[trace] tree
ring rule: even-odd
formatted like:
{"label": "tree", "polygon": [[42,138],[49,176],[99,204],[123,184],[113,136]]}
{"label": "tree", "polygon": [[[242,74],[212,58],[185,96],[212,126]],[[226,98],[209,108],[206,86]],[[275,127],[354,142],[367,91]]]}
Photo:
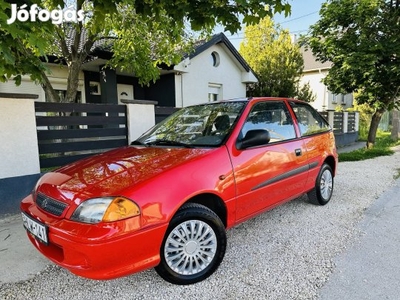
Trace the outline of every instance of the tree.
{"label": "tree", "polygon": [[313,92],[311,88],[309,83],[306,83],[302,85],[299,83],[296,88],[296,92],[294,97],[298,99],[302,100],[309,103],[313,102],[316,100],[316,96]]}
{"label": "tree", "polygon": [[367,104],[374,110],[369,129],[367,141],[367,147],[372,148],[375,142],[377,129],[382,116],[385,111],[399,106],[398,98],[400,83],[400,0],[330,0],[321,6],[320,20],[312,26],[305,40],[318,60],[323,62],[332,61],[332,67],[323,81],[333,93],[358,93],[357,100],[359,104]]}
{"label": "tree", "polygon": [[[59,62],[68,66],[67,92],[64,101],[73,102],[76,97],[78,84],[78,76],[84,62],[90,58],[91,51],[98,45],[114,53],[107,66],[134,73],[142,84],[156,80],[159,74],[158,67],[162,62],[168,65],[179,62],[184,52],[188,51],[193,39],[193,34],[185,34],[185,30],[188,26],[202,35],[210,34],[216,24],[222,24],[226,30],[234,32],[241,28],[240,17],[241,14],[245,23],[252,24],[264,16],[283,11],[288,14],[291,6],[284,0],[246,1],[212,0],[171,0],[149,1],[120,0],[66,1],[68,6],[72,4],[76,11],[85,11],[85,19],[59,24],[49,22],[16,22],[6,25],[11,13],[11,3],[0,0],[0,81],[6,81],[13,78],[18,85],[22,75],[29,75],[43,86],[48,100],[58,102],[60,98],[53,88],[48,78],[45,62],[50,54],[59,58]],[[50,11],[64,7],[64,0],[49,0],[43,1],[33,0],[28,2],[16,1],[11,2],[18,4],[19,9],[25,9],[28,13],[34,4]]]}
{"label": "tree", "polygon": [[253,70],[258,78],[258,82],[250,86],[249,91],[249,95],[277,96],[294,97],[298,91],[299,79],[303,69],[303,58],[301,54],[299,45],[292,43],[291,37],[288,31],[282,29],[274,24],[270,17],[264,17],[258,24],[245,27],[245,37],[240,46],[240,52]]}

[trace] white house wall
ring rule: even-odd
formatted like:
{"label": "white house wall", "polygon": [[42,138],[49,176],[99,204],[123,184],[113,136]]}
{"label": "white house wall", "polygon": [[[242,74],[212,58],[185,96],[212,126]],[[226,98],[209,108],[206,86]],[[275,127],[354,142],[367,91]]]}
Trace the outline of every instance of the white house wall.
{"label": "white house wall", "polygon": [[[0,83],[0,92],[5,93],[18,93],[39,95],[37,101],[45,101],[45,93],[40,85],[31,80],[29,76],[23,76],[20,85],[16,86],[13,80],[8,80],[10,81],[4,83]],[[48,76],[49,79],[52,84],[54,89],[59,90],[66,90],[67,86],[67,82],[68,72],[67,67],[63,66],[55,65],[48,65],[50,72]],[[84,83],[84,75],[82,71],[79,76],[79,82],[78,91],[81,91],[82,97],[82,102],[85,102]]]}
{"label": "white house wall", "polygon": [[[214,45],[191,59],[184,71],[188,71],[175,76],[176,102],[176,106],[179,107],[208,102],[208,94],[210,86],[220,86],[220,91],[219,100],[226,99],[237,98],[246,96],[246,84],[242,82],[242,73],[244,70],[230,57],[224,47],[219,45]],[[214,68],[211,53],[214,51],[218,53],[220,61],[218,66]]]}
{"label": "white house wall", "polygon": [[44,92],[41,86],[36,84],[32,81],[30,79],[27,75],[22,78],[21,84],[17,87],[12,79],[6,82],[2,83],[0,83],[0,92],[5,93],[17,93],[34,94],[39,96],[39,100],[43,98],[42,94],[44,94]]}
{"label": "white house wall", "polygon": [[327,75],[327,71],[321,70],[317,70],[313,72],[304,73],[300,81],[301,85],[309,83],[311,89],[316,96],[316,100],[315,101],[311,103],[314,108],[320,111],[330,108],[328,106],[328,92],[326,86],[322,83],[322,79]]}

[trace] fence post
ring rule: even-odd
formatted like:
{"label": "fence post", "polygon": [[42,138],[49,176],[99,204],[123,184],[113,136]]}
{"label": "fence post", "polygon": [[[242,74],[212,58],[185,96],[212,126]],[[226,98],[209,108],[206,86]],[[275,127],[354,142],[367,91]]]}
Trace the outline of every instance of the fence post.
{"label": "fence post", "polygon": [[334,129],[334,115],[335,111],[328,111],[328,122],[332,129]]}
{"label": "fence post", "polygon": [[347,133],[348,131],[348,112],[343,112],[343,133]]}
{"label": "fence post", "polygon": [[0,168],[0,179],[3,178],[36,174],[40,173],[38,142],[36,130],[35,112],[34,105],[34,99],[37,99],[38,95],[16,94],[2,94],[0,96],[0,122],[1,126],[0,137]]}
{"label": "fence post", "polygon": [[355,131],[358,132],[359,132],[359,112],[357,111],[355,111]]}
{"label": "fence post", "polygon": [[128,143],[130,143],[135,140],[143,133],[153,126],[155,125],[155,111],[154,107],[159,103],[155,101],[141,100],[122,100],[120,101],[127,105]]}
{"label": "fence post", "polygon": [[0,176],[0,219],[5,215],[18,213],[21,199],[30,193],[33,187],[40,176],[40,171],[38,145],[35,117],[34,100],[39,96],[28,94],[0,93]]}

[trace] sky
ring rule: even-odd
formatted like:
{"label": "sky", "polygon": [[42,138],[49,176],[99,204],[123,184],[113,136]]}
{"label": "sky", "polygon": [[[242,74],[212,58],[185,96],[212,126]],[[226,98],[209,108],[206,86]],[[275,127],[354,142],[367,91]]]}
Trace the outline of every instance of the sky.
{"label": "sky", "polygon": [[[293,34],[298,35],[307,33],[309,26],[315,23],[319,18],[319,11],[322,4],[325,0],[287,0],[291,6],[292,10],[291,15],[285,18],[284,14],[275,14],[274,19],[275,23],[281,24],[282,28],[287,29]],[[226,31],[225,34],[236,48],[239,48],[239,43],[243,40],[244,34],[243,30],[233,35]]]}

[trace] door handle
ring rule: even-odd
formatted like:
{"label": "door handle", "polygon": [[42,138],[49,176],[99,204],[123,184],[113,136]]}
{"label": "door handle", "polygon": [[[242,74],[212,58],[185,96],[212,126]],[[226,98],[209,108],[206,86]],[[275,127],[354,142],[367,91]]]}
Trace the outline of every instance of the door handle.
{"label": "door handle", "polygon": [[302,154],[302,153],[301,149],[295,149],[295,152],[296,156],[301,156]]}

